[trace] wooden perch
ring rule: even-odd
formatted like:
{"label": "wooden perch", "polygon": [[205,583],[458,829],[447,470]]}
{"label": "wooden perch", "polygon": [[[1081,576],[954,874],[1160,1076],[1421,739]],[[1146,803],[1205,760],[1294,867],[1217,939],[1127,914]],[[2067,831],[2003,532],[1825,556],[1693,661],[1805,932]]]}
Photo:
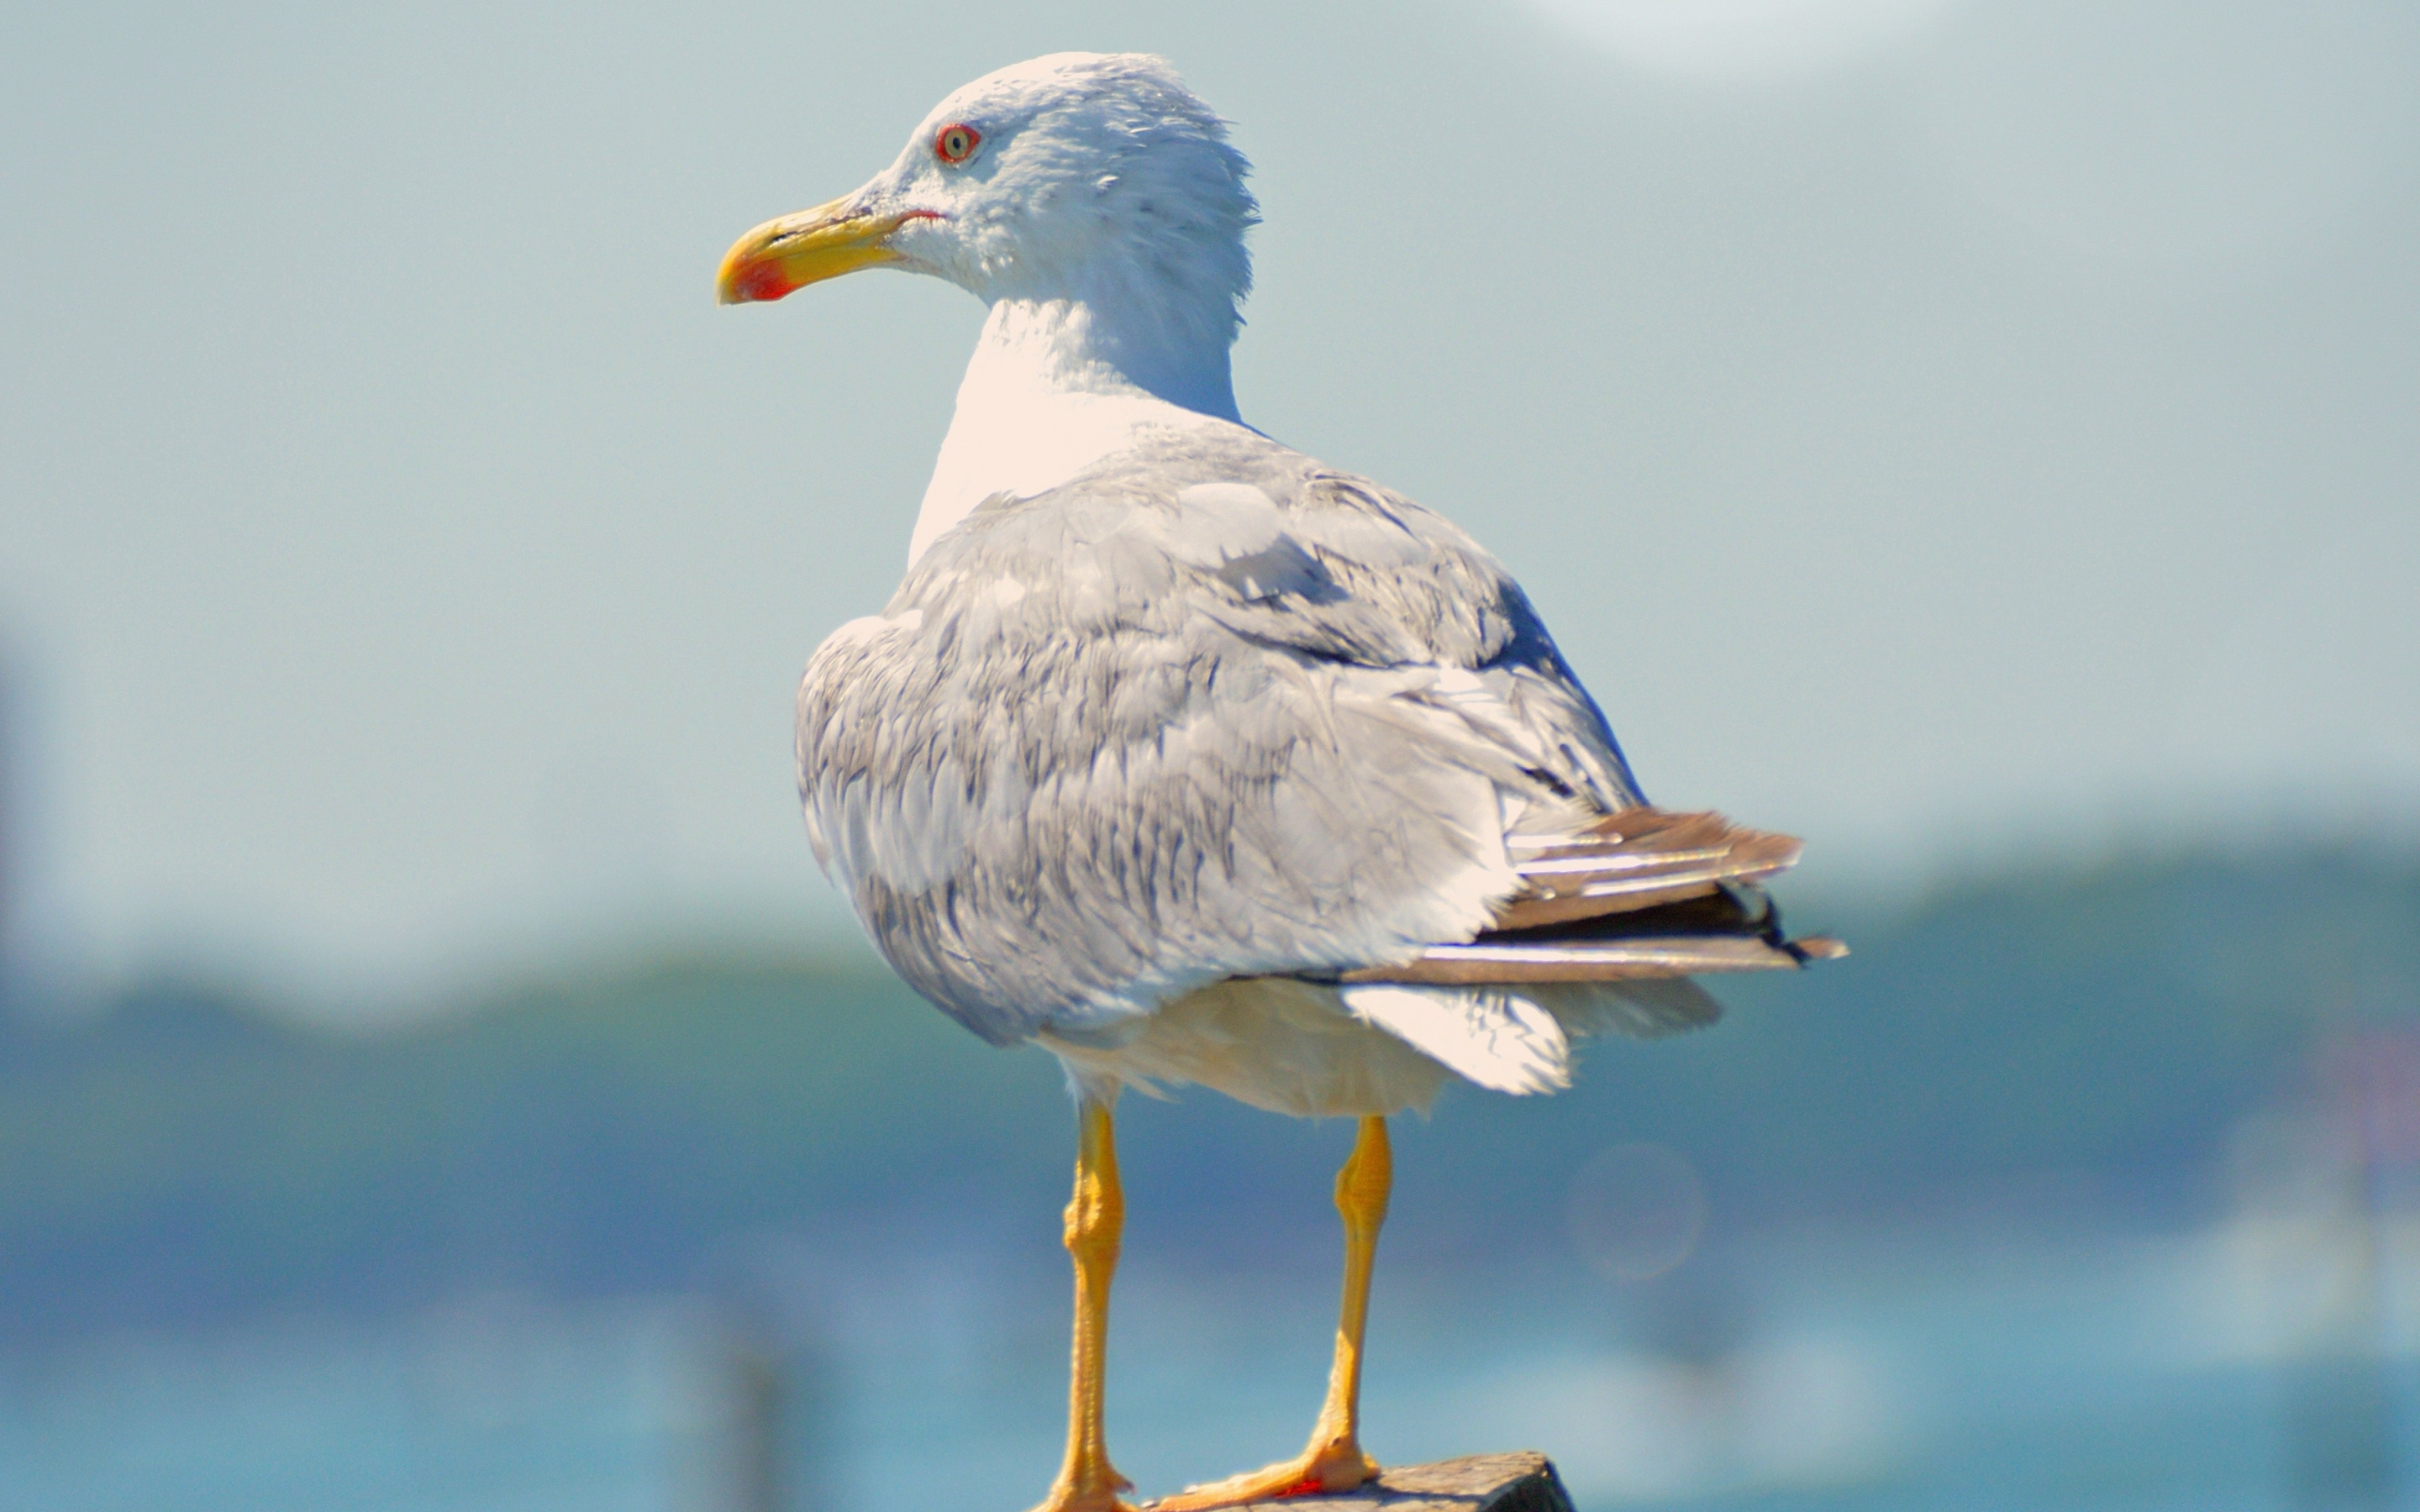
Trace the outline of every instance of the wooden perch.
{"label": "wooden perch", "polygon": [[1536,1451],[1470,1457],[1386,1470],[1373,1482],[1346,1494],[1298,1496],[1249,1504],[1274,1512],[1574,1512],[1573,1504],[1547,1458]]}

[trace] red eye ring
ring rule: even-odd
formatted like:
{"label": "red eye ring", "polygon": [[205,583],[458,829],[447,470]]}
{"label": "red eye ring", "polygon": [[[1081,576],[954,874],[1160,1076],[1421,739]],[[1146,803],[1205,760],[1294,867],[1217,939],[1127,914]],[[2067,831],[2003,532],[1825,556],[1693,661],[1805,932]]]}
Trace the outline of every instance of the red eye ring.
{"label": "red eye ring", "polygon": [[934,145],[934,153],[942,162],[953,165],[962,164],[971,157],[983,137],[973,127],[961,123],[943,126],[937,134]]}

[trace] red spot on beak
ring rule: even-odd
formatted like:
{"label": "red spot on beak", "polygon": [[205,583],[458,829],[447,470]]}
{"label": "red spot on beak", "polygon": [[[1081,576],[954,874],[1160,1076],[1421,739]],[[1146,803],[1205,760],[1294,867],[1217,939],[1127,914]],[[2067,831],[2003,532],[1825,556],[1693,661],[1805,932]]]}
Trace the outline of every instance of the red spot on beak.
{"label": "red spot on beak", "polygon": [[787,279],[777,262],[768,259],[744,266],[735,282],[737,291],[744,301],[764,301],[779,300],[800,286]]}

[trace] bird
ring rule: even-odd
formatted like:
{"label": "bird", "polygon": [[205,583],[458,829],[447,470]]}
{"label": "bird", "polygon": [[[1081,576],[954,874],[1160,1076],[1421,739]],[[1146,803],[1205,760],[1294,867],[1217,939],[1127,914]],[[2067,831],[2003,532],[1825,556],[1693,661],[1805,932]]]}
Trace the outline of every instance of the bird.
{"label": "bird", "polygon": [[881,612],[845,623],[814,651],[797,691],[796,773],[812,848],[892,968],[938,1009],[994,1045],[1039,1044],[1059,1057],[1078,1109],[1076,1181],[1063,1227],[1076,1278],[1068,1441],[1039,1512],[1121,1512],[1131,1486],[1109,1458],[1102,1403],[1109,1298],[1124,1222],[1112,1113],[1122,1092],[1198,1084],[1274,1113],[1358,1120],[1334,1195],[1345,1234],[1345,1276],[1328,1390],[1303,1452],[1146,1504],[1184,1512],[1359,1486],[1379,1473],[1361,1443],[1360,1370],[1375,1247],[1393,1183],[1388,1121],[1460,1081],[1509,1095],[1549,1093],[1569,1085],[1574,1041],[1597,1033],[1655,1037],[1713,1023],[1721,1010],[1695,974],[1796,967],[1846,951],[1830,937],[1787,938],[1762,881],[1798,859],[1797,840],[1648,804],[1606,719],[1506,568],[1447,518],[1369,479],[1326,466],[1242,422],[1230,376],[1259,210],[1227,123],[1153,54],[1060,53],[1001,69],[952,92],[915,127],[894,162],[851,193],[747,231],[719,267],[721,303],[765,302],[854,270],[887,267],[953,282],[989,306],[909,538],[907,574]]}

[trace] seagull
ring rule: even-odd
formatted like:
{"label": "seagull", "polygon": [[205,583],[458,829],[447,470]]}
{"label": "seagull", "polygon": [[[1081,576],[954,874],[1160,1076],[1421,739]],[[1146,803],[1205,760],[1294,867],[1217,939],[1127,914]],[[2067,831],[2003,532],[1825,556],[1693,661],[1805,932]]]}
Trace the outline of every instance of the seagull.
{"label": "seagull", "polygon": [[1199,1084],[1274,1113],[1359,1119],[1334,1193],[1346,1238],[1342,1304],[1326,1399],[1301,1455],[1148,1504],[1183,1512],[1359,1486],[1379,1471],[1360,1444],[1361,1353],[1375,1245],[1392,1182],[1387,1119],[1429,1105],[1448,1081],[1524,1095],[1567,1087],[1576,1038],[1662,1035],[1712,1023],[1721,1011],[1693,974],[1795,967],[1845,950],[1830,938],[1788,939],[1760,881],[1796,861],[1797,841],[1648,805],[1604,717],[1505,568],[1446,518],[1368,479],[1329,468],[1241,422],[1229,372],[1258,209],[1224,122],[1154,55],[1056,54],[999,70],[953,92],[915,128],[895,162],[852,193],[748,231],[720,267],[721,302],[765,301],[856,270],[890,267],[954,282],[989,306],[910,539],[908,573],[881,613],[845,624],[814,652],[798,692],[797,775],[813,849],[893,969],[943,1012],[995,1045],[1040,1044],[1061,1060],[1078,1111],[1075,1191],[1063,1221],[1076,1280],[1069,1434],[1062,1470],[1035,1512],[1111,1512],[1131,1486],[1108,1457],[1102,1406],[1109,1300],[1124,1218],[1111,1112],[1123,1089]]}

